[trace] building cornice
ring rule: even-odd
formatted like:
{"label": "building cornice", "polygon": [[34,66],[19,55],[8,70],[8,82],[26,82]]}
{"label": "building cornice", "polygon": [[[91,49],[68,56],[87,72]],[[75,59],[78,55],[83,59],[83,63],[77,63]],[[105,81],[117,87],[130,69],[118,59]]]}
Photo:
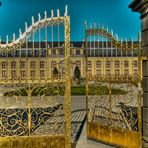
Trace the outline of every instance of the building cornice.
{"label": "building cornice", "polygon": [[134,0],[129,4],[129,8],[131,8],[133,12],[139,12],[141,14],[141,18],[145,17],[148,13],[148,0]]}

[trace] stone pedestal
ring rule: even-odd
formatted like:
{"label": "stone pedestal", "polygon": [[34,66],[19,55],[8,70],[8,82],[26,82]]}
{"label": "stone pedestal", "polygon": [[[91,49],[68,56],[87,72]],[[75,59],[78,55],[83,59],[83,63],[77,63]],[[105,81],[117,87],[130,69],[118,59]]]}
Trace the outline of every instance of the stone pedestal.
{"label": "stone pedestal", "polygon": [[138,12],[141,14],[141,19],[142,35],[142,56],[143,56],[145,60],[144,59],[142,65],[143,73],[143,81],[142,85],[143,89],[143,122],[142,120],[143,128],[143,146],[144,148],[148,148],[148,0],[133,0],[131,4],[129,6],[133,11]]}

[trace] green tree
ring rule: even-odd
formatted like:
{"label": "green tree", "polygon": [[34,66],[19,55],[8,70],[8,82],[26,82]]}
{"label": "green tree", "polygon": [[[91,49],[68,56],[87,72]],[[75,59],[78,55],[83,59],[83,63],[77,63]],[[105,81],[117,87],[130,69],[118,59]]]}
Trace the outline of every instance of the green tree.
{"label": "green tree", "polygon": [[81,74],[80,70],[78,66],[76,66],[74,72],[74,78],[80,80]]}
{"label": "green tree", "polygon": [[54,77],[58,76],[59,73],[57,68],[55,67],[53,71],[53,75]]}

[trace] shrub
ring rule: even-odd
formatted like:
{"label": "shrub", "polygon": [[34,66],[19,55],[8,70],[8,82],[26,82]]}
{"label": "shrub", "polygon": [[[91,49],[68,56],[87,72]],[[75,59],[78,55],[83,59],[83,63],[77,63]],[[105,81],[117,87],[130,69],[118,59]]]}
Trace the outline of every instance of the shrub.
{"label": "shrub", "polygon": [[81,75],[80,70],[78,66],[76,66],[74,72],[74,79],[76,79],[80,80]]}
{"label": "shrub", "polygon": [[57,68],[55,67],[53,71],[53,76],[56,77],[57,77],[59,73]]}

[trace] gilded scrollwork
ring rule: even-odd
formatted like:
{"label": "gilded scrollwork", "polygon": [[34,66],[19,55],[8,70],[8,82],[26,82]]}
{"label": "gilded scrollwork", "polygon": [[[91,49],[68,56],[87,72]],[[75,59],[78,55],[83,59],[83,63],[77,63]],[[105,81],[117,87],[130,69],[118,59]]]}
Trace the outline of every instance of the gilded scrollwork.
{"label": "gilded scrollwork", "polygon": [[[130,144],[125,137],[129,134],[133,135],[139,135],[138,139],[132,139],[133,143],[132,147],[138,146],[139,148],[141,144],[141,107],[141,95],[142,91],[141,86],[141,72],[142,74],[141,65],[141,46],[140,34],[138,34],[138,42],[133,42],[133,40],[127,41],[118,40],[118,35],[114,36],[113,31],[109,32],[108,29],[104,29],[104,26],[100,27],[92,26],[89,28],[86,23],[86,63],[90,60],[89,53],[93,52],[94,50],[98,51],[97,57],[101,62],[103,66],[98,66],[98,70],[103,71],[97,75],[95,72],[91,72],[91,68],[86,64],[86,80],[87,118],[87,136],[94,139],[113,144],[116,144],[122,147],[129,147]],[[123,132],[119,143],[115,140],[120,132]],[[131,74],[135,69],[134,65],[138,65],[137,68],[137,74]],[[111,62],[115,62],[115,67],[110,67]],[[134,61],[137,56],[137,62]],[[129,63],[130,59],[131,57],[131,63]],[[128,65],[131,64],[131,66]]]}

